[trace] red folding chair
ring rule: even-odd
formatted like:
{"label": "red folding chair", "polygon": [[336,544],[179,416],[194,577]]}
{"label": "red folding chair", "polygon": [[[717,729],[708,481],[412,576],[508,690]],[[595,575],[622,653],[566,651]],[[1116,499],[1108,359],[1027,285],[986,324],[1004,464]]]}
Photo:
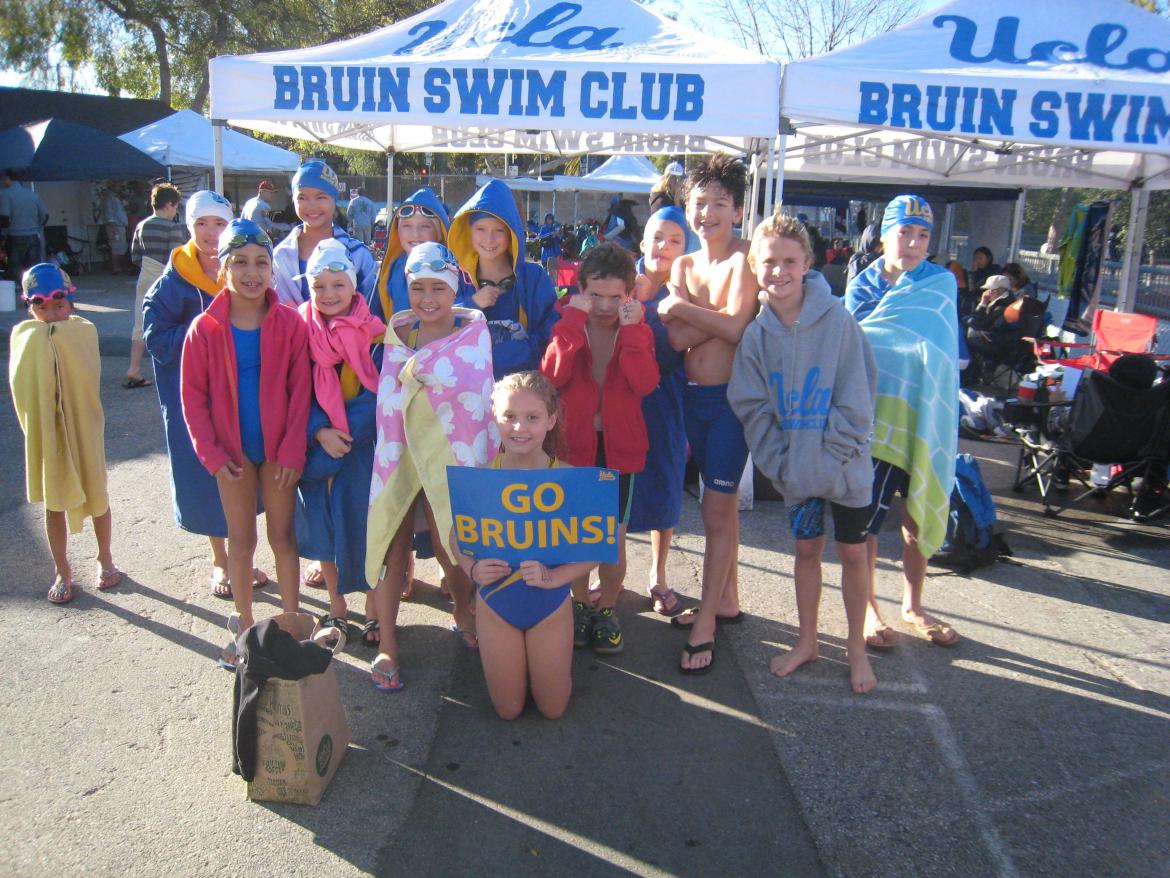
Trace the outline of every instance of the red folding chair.
{"label": "red folding chair", "polygon": [[1051,340],[1031,339],[1037,360],[1046,364],[1057,364],[1080,369],[1107,371],[1110,365],[1123,354],[1147,353],[1157,361],[1170,362],[1170,355],[1152,354],[1159,321],[1153,316],[1099,309],[1094,314],[1091,337],[1089,343],[1068,343]]}

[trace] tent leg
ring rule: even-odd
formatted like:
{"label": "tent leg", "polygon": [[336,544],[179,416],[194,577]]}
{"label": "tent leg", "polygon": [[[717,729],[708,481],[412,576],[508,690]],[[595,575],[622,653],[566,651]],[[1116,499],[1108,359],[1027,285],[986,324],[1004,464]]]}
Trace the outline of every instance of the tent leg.
{"label": "tent leg", "polygon": [[750,156],[751,182],[749,200],[744,216],[744,237],[750,237],[754,230],[759,219],[758,212],[758,203],[760,192],[760,169],[761,165],[760,156],[757,151]]}
{"label": "tent leg", "polygon": [[942,227],[942,232],[940,236],[938,250],[939,255],[945,254],[949,257],[951,253],[951,241],[953,229],[954,210],[954,206],[952,202],[948,201],[945,206]]}
{"label": "tent leg", "polygon": [[388,224],[389,226],[389,216],[393,214],[394,206],[394,185],[393,181],[394,173],[394,150],[387,150],[387,204]]}
{"label": "tent leg", "polygon": [[767,146],[765,176],[764,208],[763,215],[765,219],[771,217],[774,209],[774,173],[775,151],[775,141],[770,138]]}
{"label": "tent leg", "polygon": [[226,124],[224,120],[213,119],[214,183],[214,191],[223,195],[224,181],[223,140],[223,131]]}
{"label": "tent leg", "polygon": [[783,204],[783,193],[785,174],[786,134],[780,134],[776,140],[777,144],[776,150],[777,164],[772,200],[774,213],[776,205]]}
{"label": "tent leg", "polygon": [[1136,296],[1141,264],[1141,255],[1148,215],[1149,191],[1144,182],[1138,188],[1131,191],[1131,207],[1126,242],[1126,251],[1117,293],[1116,310],[1120,312],[1133,312],[1136,306]]}
{"label": "tent leg", "polygon": [[1026,190],[1021,190],[1016,202],[1012,224],[1012,234],[1009,249],[1009,261],[1015,262],[1019,253],[1026,200]]}

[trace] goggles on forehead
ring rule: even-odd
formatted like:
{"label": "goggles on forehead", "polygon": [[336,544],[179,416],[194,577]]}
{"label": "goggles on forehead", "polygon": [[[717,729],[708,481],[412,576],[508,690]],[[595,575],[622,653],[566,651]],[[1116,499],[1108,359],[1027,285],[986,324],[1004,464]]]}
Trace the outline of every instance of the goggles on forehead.
{"label": "goggles on forehead", "polygon": [[339,261],[331,261],[327,262],[315,263],[307,273],[309,276],[315,276],[326,270],[337,272],[348,272],[353,270],[353,266]]}
{"label": "goggles on forehead", "polygon": [[259,234],[237,233],[232,236],[228,242],[228,250],[234,250],[249,244],[256,244],[270,251],[272,247],[270,238],[265,233],[261,232]]}
{"label": "goggles on forehead", "polygon": [[48,301],[59,301],[68,297],[68,293],[63,290],[58,290],[51,293],[47,296],[43,296],[38,294],[23,296],[25,302],[39,307],[43,305]]}
{"label": "goggles on forehead", "polygon": [[438,219],[438,214],[429,208],[422,205],[414,204],[408,204],[399,208],[396,215],[400,218],[409,218],[413,216],[417,213],[424,217],[431,219]]}
{"label": "goggles on forehead", "polygon": [[406,268],[407,274],[410,274],[428,270],[434,272],[452,271],[459,272],[459,267],[457,261],[452,258],[444,258],[427,261],[416,261],[408,264]]}
{"label": "goggles on forehead", "polygon": [[516,280],[515,274],[496,281],[490,280],[482,280],[477,282],[478,289],[482,289],[489,286],[493,286],[498,288],[503,292],[508,292],[515,286]]}

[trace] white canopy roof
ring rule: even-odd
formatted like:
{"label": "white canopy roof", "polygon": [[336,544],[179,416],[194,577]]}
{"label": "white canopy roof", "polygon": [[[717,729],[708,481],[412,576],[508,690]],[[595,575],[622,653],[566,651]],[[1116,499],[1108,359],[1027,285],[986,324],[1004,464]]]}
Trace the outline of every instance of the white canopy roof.
{"label": "white canopy roof", "polygon": [[[187,108],[156,122],[122,135],[120,139],[146,153],[163,165],[171,167],[207,170],[214,166],[212,125],[208,119]],[[301,160],[295,153],[255,139],[236,131],[226,130],[223,137],[223,153],[225,170],[237,173],[262,173],[295,172]]]}
{"label": "white canopy roof", "polygon": [[799,133],[787,143],[785,173],[801,178],[832,179],[870,178],[911,183],[939,182],[1018,187],[1127,187],[1144,180],[1149,188],[1170,188],[1170,22],[1121,0],[955,0],[907,24],[872,40],[786,66],[781,108]]}
{"label": "white canopy roof", "polygon": [[590,0],[589,4],[557,0],[448,0],[424,12],[362,37],[306,49],[214,58],[210,63],[212,117],[259,130],[363,149],[565,153],[678,153],[711,151],[713,138],[736,139],[773,136],[778,131],[780,64],[688,29],[631,0]]}
{"label": "white canopy roof", "polygon": [[[653,164],[645,157],[614,155],[593,171],[583,176],[556,175],[552,180],[530,177],[506,178],[502,181],[515,191],[554,191],[558,192],[581,191],[648,194],[661,175]],[[477,175],[477,186],[481,186],[493,178],[489,175]]]}

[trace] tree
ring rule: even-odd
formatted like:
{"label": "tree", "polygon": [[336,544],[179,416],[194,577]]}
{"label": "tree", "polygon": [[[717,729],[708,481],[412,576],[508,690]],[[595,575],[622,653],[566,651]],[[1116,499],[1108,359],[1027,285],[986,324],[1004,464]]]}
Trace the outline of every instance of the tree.
{"label": "tree", "polygon": [[714,2],[707,2],[707,15],[723,23],[743,46],[764,54],[788,60],[813,56],[886,32],[912,19],[920,12],[920,0],[718,0]]}
{"label": "tree", "polygon": [[24,0],[9,4],[0,20],[0,58],[7,66],[63,87],[65,71],[90,65],[99,86],[114,94],[126,93],[138,97],[155,97],[172,105],[203,111],[209,91],[208,59],[221,54],[240,54],[308,46],[358,36],[434,5],[435,0],[251,0],[245,4],[223,0]]}

